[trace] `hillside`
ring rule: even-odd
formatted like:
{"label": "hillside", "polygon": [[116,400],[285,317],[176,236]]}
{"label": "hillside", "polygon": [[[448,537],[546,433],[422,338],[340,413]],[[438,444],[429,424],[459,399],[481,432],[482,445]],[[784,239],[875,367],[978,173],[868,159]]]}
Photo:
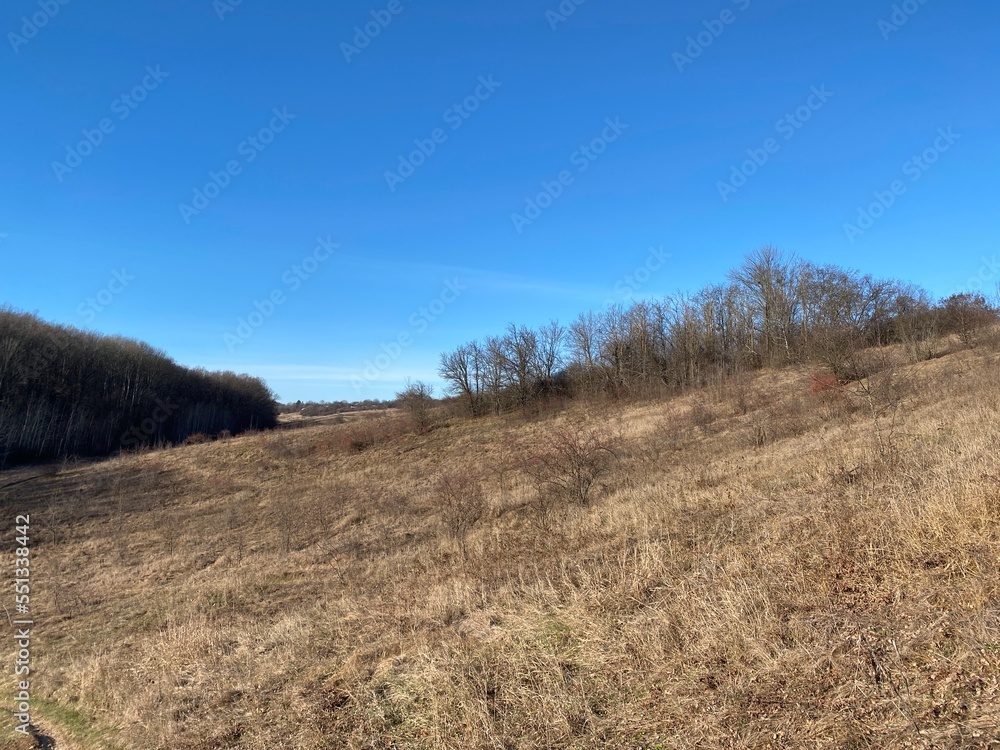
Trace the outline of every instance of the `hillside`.
{"label": "hillside", "polygon": [[88,462],[4,472],[0,497],[9,516],[32,514],[34,712],[79,748],[452,748],[1000,747],[1000,357],[995,336],[972,350],[944,340],[935,359],[912,364],[893,348],[870,351],[870,380],[842,385],[806,366],[762,370],[665,401],[580,403],[538,414],[461,419],[442,415],[426,434],[402,433],[395,415],[340,424],[330,422]]}

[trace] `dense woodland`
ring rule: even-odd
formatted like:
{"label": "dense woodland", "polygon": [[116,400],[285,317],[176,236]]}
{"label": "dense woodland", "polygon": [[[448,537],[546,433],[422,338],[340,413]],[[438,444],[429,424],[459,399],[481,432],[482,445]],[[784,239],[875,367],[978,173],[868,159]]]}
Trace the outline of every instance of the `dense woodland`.
{"label": "dense woodland", "polygon": [[818,362],[843,381],[863,376],[858,352],[868,348],[902,343],[913,361],[933,357],[932,344],[942,334],[957,334],[970,343],[975,332],[998,319],[997,308],[979,294],[961,293],[936,303],[927,292],[910,284],[876,278],[833,266],[817,266],[767,247],[753,253],[723,284],[712,285],[696,293],[615,306],[581,315],[568,328],[554,322],[536,329],[511,324],[504,333],[468,343],[442,355],[439,373],[470,414],[478,415],[525,407],[547,397],[591,395],[643,396],[700,386],[759,368],[808,361]]}
{"label": "dense woodland", "polygon": [[149,345],[125,338],[103,336],[68,327],[49,324],[34,316],[0,308],[0,467],[19,462],[75,456],[103,456],[145,446],[181,442],[194,434],[215,435],[276,426],[276,407],[272,393],[262,380],[229,372],[215,373],[182,367]]}

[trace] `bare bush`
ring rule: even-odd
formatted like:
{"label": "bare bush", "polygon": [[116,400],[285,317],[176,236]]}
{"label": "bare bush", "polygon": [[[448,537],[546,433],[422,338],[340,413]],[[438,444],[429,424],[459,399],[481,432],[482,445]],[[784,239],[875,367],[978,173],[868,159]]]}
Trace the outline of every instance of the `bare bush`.
{"label": "bare bush", "polygon": [[826,373],[818,372],[810,374],[810,392],[824,399],[835,398],[842,394],[842,390],[844,383],[831,373]]}
{"label": "bare bush", "polygon": [[441,502],[447,531],[450,537],[457,542],[464,558],[466,550],[467,535],[482,518],[486,509],[486,497],[481,479],[476,474],[456,473],[445,474],[438,481],[435,488],[437,497]]}
{"label": "bare bush", "polygon": [[399,418],[388,416],[380,416],[360,420],[345,426],[345,429],[337,434],[336,441],[342,448],[351,451],[359,452],[381,445],[406,433],[405,426]]}
{"label": "bare bush", "polygon": [[751,415],[750,423],[751,441],[755,448],[762,448],[772,439],[773,435],[772,419],[770,412],[763,410],[758,410]]}
{"label": "bare bush", "polygon": [[550,445],[535,455],[527,470],[536,485],[539,495],[559,498],[567,502],[583,506],[590,504],[592,490],[598,479],[608,473],[617,458],[613,436],[606,429],[578,424],[559,429],[552,434]]}
{"label": "bare bush", "polygon": [[854,399],[861,404],[872,421],[872,434],[875,453],[882,462],[894,462],[898,456],[898,448],[896,440],[899,425],[900,409],[910,385],[909,379],[902,374],[898,365],[888,352],[882,351],[869,353],[871,375],[856,383],[853,392]]}
{"label": "bare bush", "polygon": [[955,333],[966,347],[972,348],[977,344],[977,333],[997,322],[997,310],[991,306],[984,296],[979,294],[962,293],[953,295],[943,301],[940,309],[941,326],[944,332]]}
{"label": "bare bush", "polygon": [[396,398],[400,405],[413,421],[418,432],[426,432],[431,422],[431,410],[434,404],[433,393],[433,387],[420,381],[408,382],[405,389],[401,392],[396,394]]}
{"label": "bare bush", "polygon": [[822,408],[827,419],[844,418],[856,409],[857,405],[851,398],[847,382],[841,380],[831,373],[816,372],[810,375],[809,384],[809,392]]}
{"label": "bare bush", "polygon": [[746,415],[753,409],[758,397],[754,387],[755,378],[749,372],[739,372],[724,384],[733,405],[734,413],[738,416]]}
{"label": "bare bush", "polygon": [[690,408],[688,413],[690,421],[693,426],[702,430],[708,432],[717,418],[717,414],[705,400],[699,398]]}
{"label": "bare bush", "polygon": [[493,465],[500,490],[500,498],[504,503],[507,499],[516,462],[516,457],[521,449],[515,437],[509,433],[505,433],[496,440],[493,445]]}

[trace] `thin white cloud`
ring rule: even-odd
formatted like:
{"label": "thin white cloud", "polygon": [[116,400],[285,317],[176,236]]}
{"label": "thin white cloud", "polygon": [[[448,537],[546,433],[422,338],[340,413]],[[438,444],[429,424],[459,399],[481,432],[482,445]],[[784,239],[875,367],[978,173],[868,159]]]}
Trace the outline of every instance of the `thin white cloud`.
{"label": "thin white cloud", "polygon": [[448,265],[414,261],[387,261],[372,260],[361,263],[366,266],[380,268],[397,273],[402,270],[408,271],[407,277],[421,276],[456,277],[463,283],[475,288],[477,292],[517,293],[542,296],[548,298],[554,297],[581,300],[593,300],[607,295],[608,287],[595,284],[569,283],[552,279],[532,277],[473,267]]}

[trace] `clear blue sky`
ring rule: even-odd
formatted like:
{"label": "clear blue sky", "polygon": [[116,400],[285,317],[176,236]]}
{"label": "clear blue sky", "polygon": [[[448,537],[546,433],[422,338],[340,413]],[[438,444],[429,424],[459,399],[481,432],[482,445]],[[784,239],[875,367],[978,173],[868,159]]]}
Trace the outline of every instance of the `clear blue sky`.
{"label": "clear blue sky", "polygon": [[[391,397],[406,376],[434,381],[439,352],[517,322],[535,325],[626,298],[629,275],[649,263],[632,295],[660,295],[717,281],[749,251],[767,242],[811,259],[920,283],[939,296],[967,288],[976,277],[995,287],[1000,268],[983,266],[998,254],[1000,7],[994,0],[915,0],[887,1],[718,0],[675,3],[595,0],[534,2],[473,3],[438,0],[112,1],[8,0],[0,14],[4,138],[0,142],[0,300],[53,321],[146,340],[184,364],[264,376],[283,400]],[[859,234],[849,229],[878,192],[891,204]],[[545,183],[557,196],[526,213]],[[419,142],[432,154],[409,159]]]}

